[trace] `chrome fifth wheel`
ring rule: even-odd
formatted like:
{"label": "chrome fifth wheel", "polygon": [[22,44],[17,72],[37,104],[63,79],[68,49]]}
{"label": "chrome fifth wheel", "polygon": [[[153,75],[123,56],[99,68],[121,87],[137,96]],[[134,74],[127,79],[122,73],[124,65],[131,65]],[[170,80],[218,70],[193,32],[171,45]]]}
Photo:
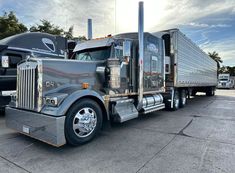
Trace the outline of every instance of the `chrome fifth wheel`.
{"label": "chrome fifth wheel", "polygon": [[101,129],[103,117],[102,116],[102,112],[100,106],[94,101],[90,99],[81,99],[72,106],[68,112],[66,116],[65,125],[65,134],[67,142],[72,145],[77,145],[85,143],[93,139]]}

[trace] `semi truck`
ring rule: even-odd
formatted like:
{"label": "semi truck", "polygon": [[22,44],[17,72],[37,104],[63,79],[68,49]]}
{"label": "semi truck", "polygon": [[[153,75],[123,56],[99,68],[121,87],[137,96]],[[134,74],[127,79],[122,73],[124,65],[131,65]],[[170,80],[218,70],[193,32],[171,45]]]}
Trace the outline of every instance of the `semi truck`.
{"label": "semi truck", "polygon": [[187,97],[201,91],[205,92],[209,96],[213,96],[215,87],[217,83],[217,64],[178,30],[170,30],[158,32],[161,36],[159,37],[143,31],[143,2],[139,2],[139,33],[125,33],[101,39],[93,39],[76,45],[73,56],[73,60],[69,60],[30,58],[19,63],[17,69],[17,91],[6,110],[6,126],[24,134],[55,146],[61,146],[65,144],[79,145],[90,141],[100,132],[102,125],[106,122],[113,122],[122,123],[132,119],[136,118],[141,114],[145,114],[166,108],[176,110],[186,104]]}
{"label": "semi truck", "polygon": [[223,74],[219,74],[218,80],[218,84],[217,88],[222,89],[230,89],[234,87],[234,82],[231,78],[230,74],[226,73],[228,74],[225,73]]}
{"label": "semi truck", "polygon": [[72,44],[71,41],[67,43],[67,39],[59,36],[55,36],[50,34],[35,32],[29,33],[23,33],[8,37],[4,39],[0,40],[0,108],[3,112],[5,105],[9,104],[10,98],[10,91],[16,90],[16,86],[17,64],[20,62],[30,56],[35,56],[33,57],[41,58],[45,57],[50,58],[64,59],[66,57],[68,44]]}

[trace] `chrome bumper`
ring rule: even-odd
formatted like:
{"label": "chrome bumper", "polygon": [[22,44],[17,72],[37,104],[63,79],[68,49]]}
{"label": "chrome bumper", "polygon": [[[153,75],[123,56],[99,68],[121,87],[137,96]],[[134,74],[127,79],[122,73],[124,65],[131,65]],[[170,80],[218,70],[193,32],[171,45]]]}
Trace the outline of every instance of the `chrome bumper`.
{"label": "chrome bumper", "polygon": [[7,107],[6,110],[6,126],[19,132],[29,136],[47,143],[58,147],[64,145],[66,142],[64,132],[64,128],[65,116],[59,117],[54,117],[28,111],[21,110],[9,107]]}

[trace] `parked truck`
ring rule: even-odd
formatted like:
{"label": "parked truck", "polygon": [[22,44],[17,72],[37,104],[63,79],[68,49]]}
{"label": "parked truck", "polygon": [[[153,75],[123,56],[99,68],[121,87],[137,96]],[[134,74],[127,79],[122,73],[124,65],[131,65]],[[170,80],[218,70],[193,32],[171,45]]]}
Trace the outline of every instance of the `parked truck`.
{"label": "parked truck", "polygon": [[231,79],[230,74],[225,74],[226,73],[222,74],[219,74],[218,80],[218,84],[217,88],[224,89],[230,89],[234,87],[234,81]]}
{"label": "parked truck", "polygon": [[73,60],[64,60],[31,58],[19,63],[17,69],[17,91],[6,111],[6,126],[19,132],[32,137],[56,146],[60,146],[66,143],[77,145],[85,143],[93,139],[99,132],[104,122],[109,122],[111,121],[121,123],[136,118],[141,114],[145,114],[163,109],[166,107],[175,110],[185,105],[187,96],[193,95],[200,91],[206,92],[209,95],[214,95],[214,90],[217,82],[216,69],[217,64],[187,38],[178,30],[170,30],[161,32],[161,37],[154,36],[153,34],[143,32],[143,3],[140,1],[139,16],[139,33],[125,33],[102,39],[95,39],[76,45],[73,56]]}
{"label": "parked truck", "polygon": [[28,57],[33,56],[39,58],[47,57],[50,58],[64,59],[67,54],[67,44],[73,43],[71,41],[67,43],[67,39],[62,37],[44,33],[37,33],[31,32],[33,33],[23,33],[8,37],[4,39],[0,40],[0,110],[4,110],[5,105],[9,104],[10,98],[10,91],[16,90],[16,82],[17,64]]}

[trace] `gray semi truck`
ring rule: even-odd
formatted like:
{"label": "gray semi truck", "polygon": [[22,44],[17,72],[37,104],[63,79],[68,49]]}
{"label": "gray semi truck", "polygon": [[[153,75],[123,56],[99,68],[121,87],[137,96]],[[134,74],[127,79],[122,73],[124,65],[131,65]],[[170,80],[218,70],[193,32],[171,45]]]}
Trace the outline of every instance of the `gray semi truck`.
{"label": "gray semi truck", "polygon": [[41,58],[45,57],[50,58],[64,59],[67,55],[71,55],[73,49],[75,45],[74,41],[67,41],[66,38],[49,34],[36,32],[32,32],[30,33],[23,33],[8,37],[4,39],[0,40],[0,111],[3,111],[5,106],[9,103],[10,99],[10,91],[16,90],[16,86],[17,64],[20,62],[30,56],[35,56],[33,57]]}
{"label": "gray semi truck", "polygon": [[75,46],[73,60],[65,60],[30,58],[18,64],[17,71],[17,91],[15,96],[13,96],[10,104],[6,109],[6,126],[19,132],[55,146],[60,146],[68,143],[73,145],[77,145],[85,143],[93,139],[98,133],[104,123],[111,121],[121,123],[136,118],[141,114],[145,114],[166,108],[176,110],[186,104],[187,96],[194,95],[199,91],[203,91],[209,96],[214,95],[214,90],[217,83],[217,79],[216,70],[217,64],[187,38],[177,29],[164,31],[152,34],[143,32],[143,3],[140,1],[139,16],[139,33],[125,33],[106,38],[90,40]]}

